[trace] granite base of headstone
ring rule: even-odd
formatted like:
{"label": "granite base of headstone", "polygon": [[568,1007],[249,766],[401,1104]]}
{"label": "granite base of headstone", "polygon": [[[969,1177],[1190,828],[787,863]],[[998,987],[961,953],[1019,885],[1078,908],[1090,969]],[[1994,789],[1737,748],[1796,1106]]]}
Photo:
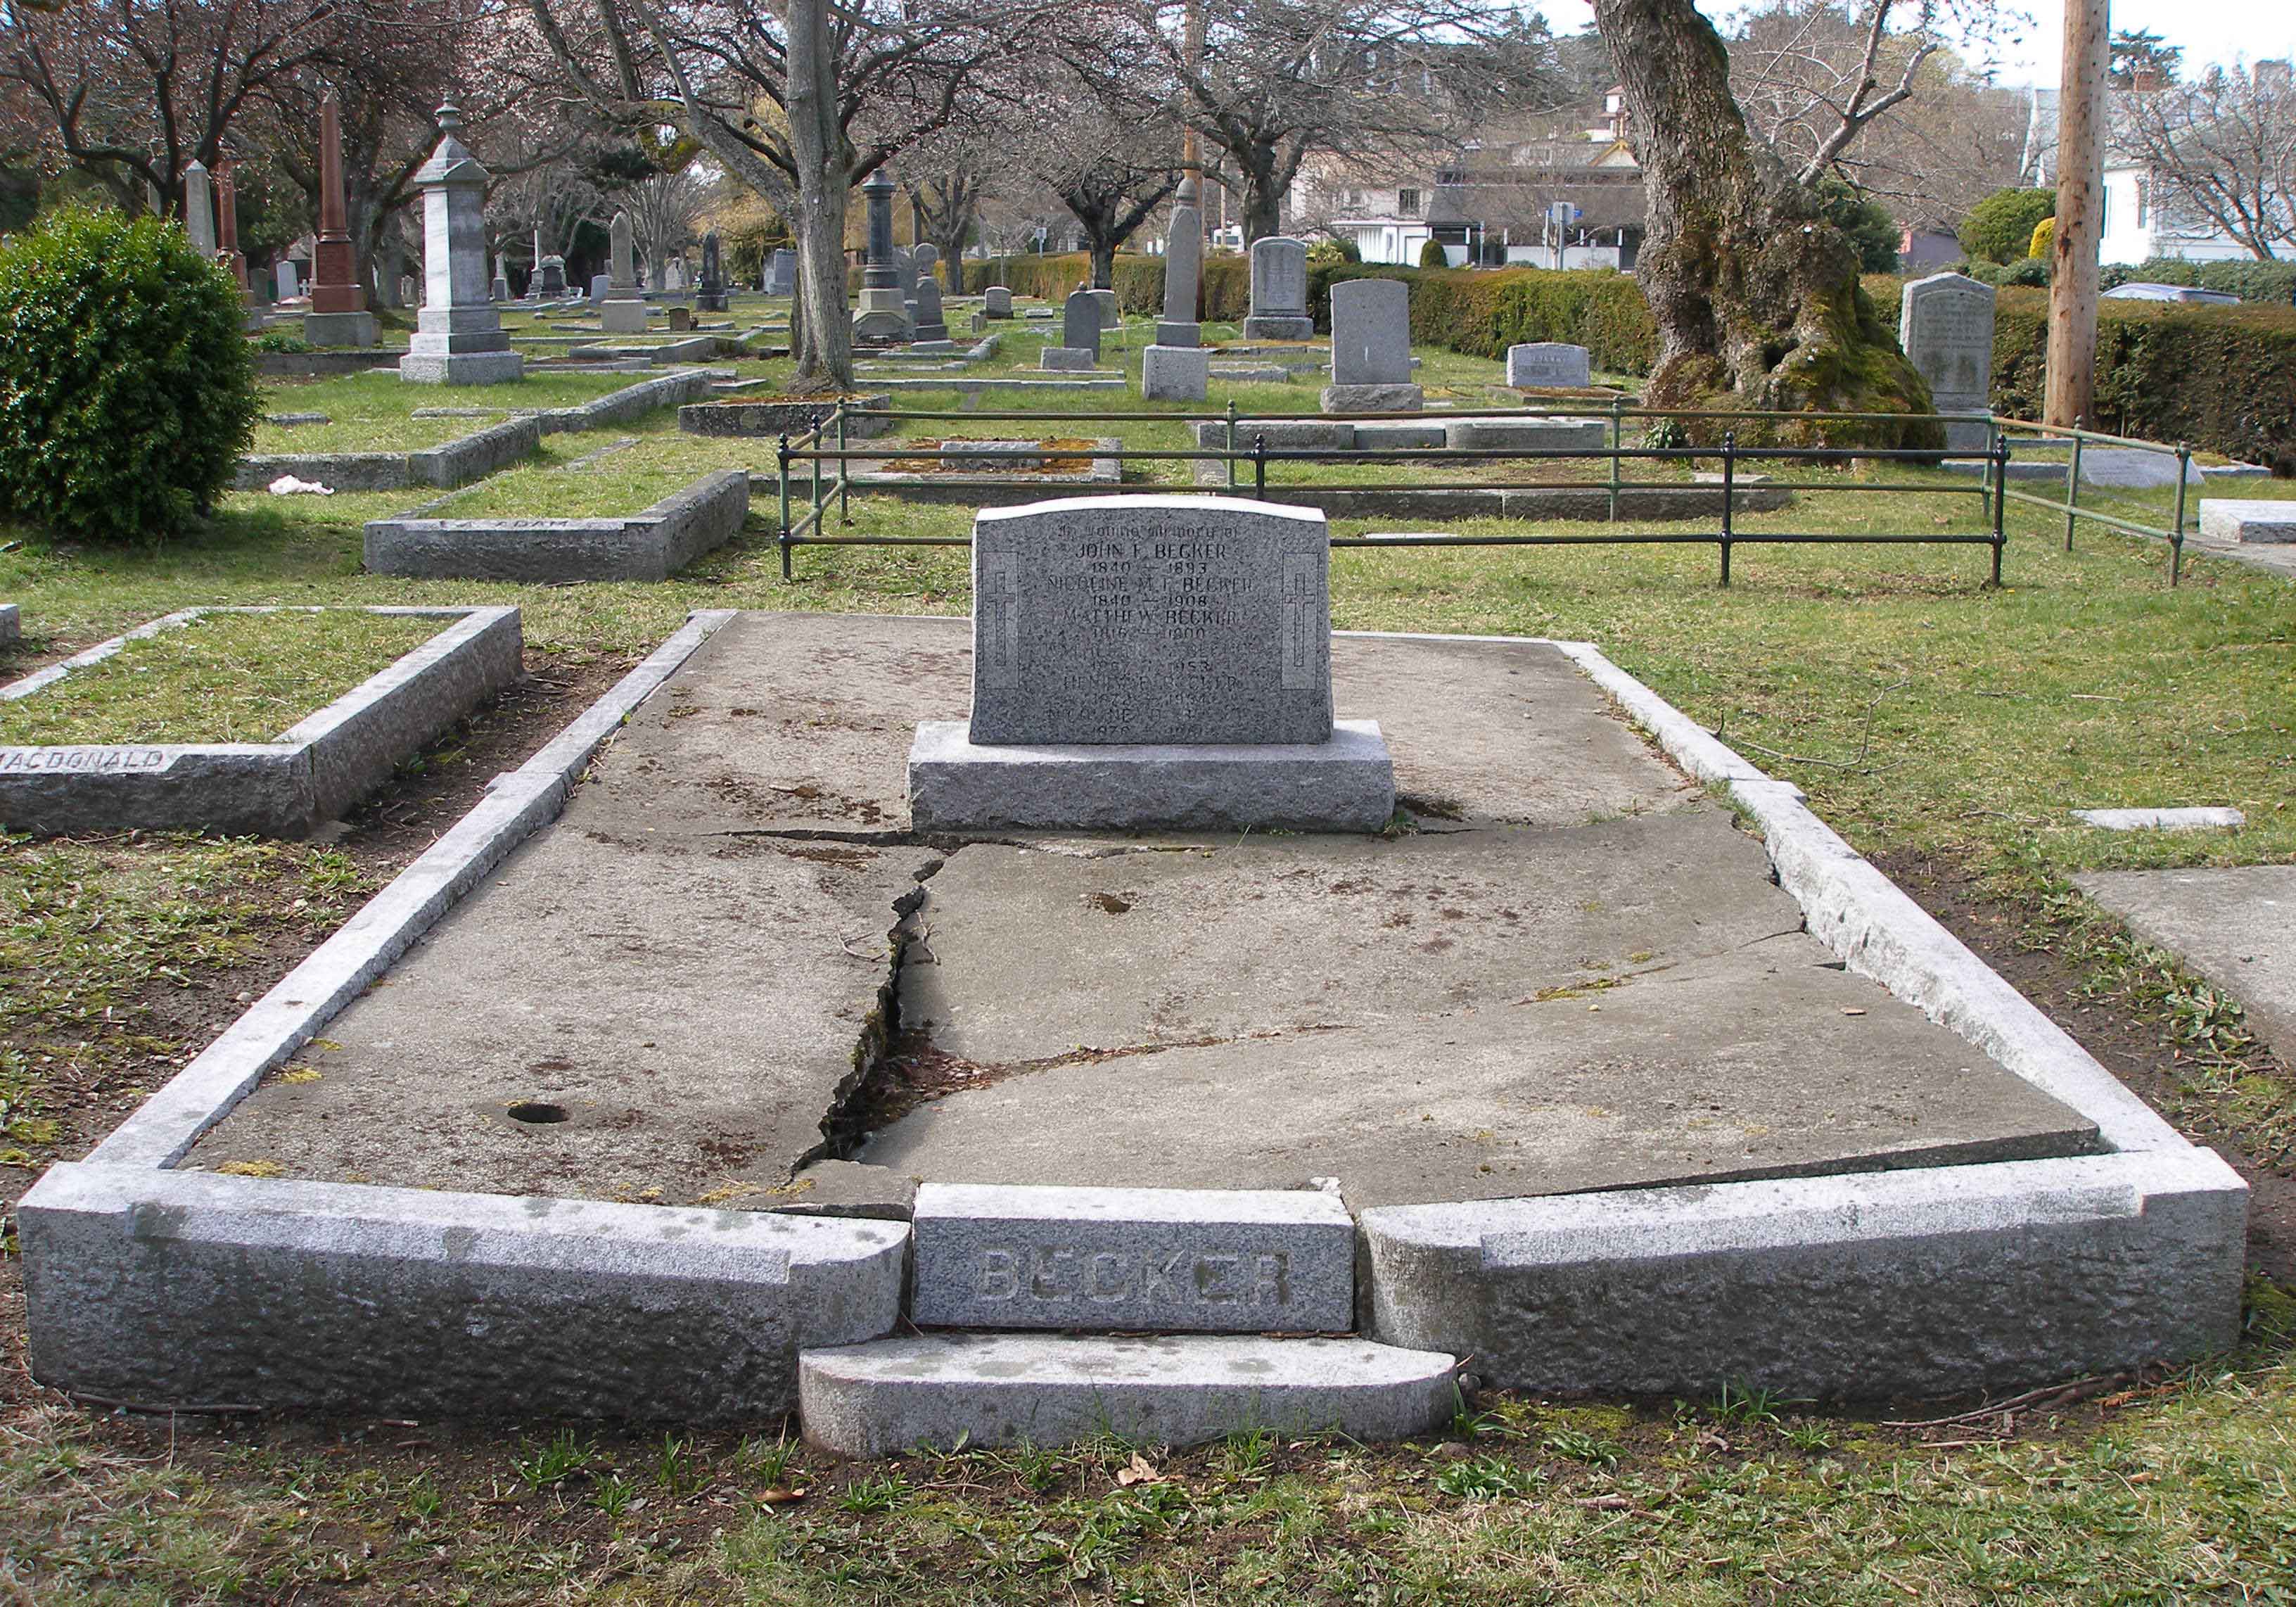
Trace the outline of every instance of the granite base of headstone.
{"label": "granite base of headstone", "polygon": [[[345,313],[308,313],[303,316],[303,340],[314,348],[371,348],[377,344],[377,324],[371,310]],[[261,315],[257,314],[258,327]]]}
{"label": "granite base of headstone", "polygon": [[852,334],[855,340],[882,344],[906,340],[911,332],[905,299],[898,285],[880,288],[864,288],[859,293],[859,304],[853,319]]}
{"label": "granite base of headstone", "polygon": [[1560,342],[1534,342],[1510,346],[1506,357],[1506,384],[1513,389],[1557,388],[1583,389],[1591,385],[1591,361],[1587,348]]}
{"label": "granite base of headstone", "polygon": [[1143,361],[1141,393],[1145,400],[1200,401],[1207,398],[1211,352],[1201,346],[1171,346],[1158,344],[1146,348]]}
{"label": "granite base of headstone", "polygon": [[[1995,289],[1959,274],[1941,273],[1906,284],[1901,299],[1900,345],[1929,386],[1934,405],[1940,413],[1989,413],[1990,377],[1996,316]],[[1945,425],[1948,453],[1981,454],[1990,447],[1990,429],[1983,422],[1970,421]]]}
{"label": "granite base of headstone", "polygon": [[909,756],[908,791],[914,830],[1274,829],[1374,832],[1390,821],[1395,799],[1392,764],[1375,721],[1335,721],[1331,692],[1328,527],[1321,512],[1230,498],[1154,495],[1066,499],[977,513],[973,539],[974,680],[970,721],[922,724]]}
{"label": "granite base of headstone", "polygon": [[1040,351],[1039,370],[1061,372],[1089,371],[1097,367],[1098,355],[1087,348],[1046,347]]}

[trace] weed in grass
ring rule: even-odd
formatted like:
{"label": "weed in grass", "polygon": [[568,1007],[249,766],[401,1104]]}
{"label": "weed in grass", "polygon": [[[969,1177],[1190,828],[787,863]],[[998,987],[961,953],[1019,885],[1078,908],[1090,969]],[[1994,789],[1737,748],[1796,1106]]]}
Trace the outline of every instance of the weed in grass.
{"label": "weed in grass", "polygon": [[1706,1406],[1707,1414],[1718,1425],[1747,1428],[1775,1428],[1781,1423],[1779,1406],[1808,1405],[1807,1401],[1787,1398],[1767,1389],[1751,1389],[1741,1383],[1726,1381],[1718,1396]]}
{"label": "weed in grass", "polygon": [[906,1479],[896,1473],[884,1473],[863,1478],[848,1486],[839,1500],[839,1505],[845,1511],[859,1515],[890,1513],[899,1509],[910,1494],[910,1487]]}
{"label": "weed in grass", "polygon": [[1565,1458],[1607,1469],[1616,1467],[1624,1450],[1617,1442],[1570,1428],[1559,1428],[1547,1434],[1543,1440],[1545,1448]]}
{"label": "weed in grass", "polygon": [[405,1511],[416,1522],[428,1522],[436,1520],[445,1506],[445,1496],[426,1470],[416,1474],[405,1486],[401,1501]]}
{"label": "weed in grass", "polygon": [[1799,1452],[1813,1455],[1831,1450],[1833,1444],[1832,1432],[1822,1421],[1797,1415],[1786,1421],[1781,1429],[1787,1444]]}
{"label": "weed in grass", "polygon": [[520,1479],[530,1488],[537,1490],[558,1485],[586,1471],[601,1458],[594,1444],[577,1438],[571,1429],[561,1428],[554,1437],[529,1455],[513,1458],[512,1465]]}
{"label": "weed in grass", "polygon": [[591,1492],[593,1503],[599,1513],[611,1521],[619,1521],[631,1508],[636,1487],[619,1473],[608,1472],[595,1480]]}
{"label": "weed in grass", "polygon": [[735,1465],[742,1476],[773,1487],[785,1484],[788,1469],[800,1447],[800,1442],[782,1434],[770,1441],[751,1438],[743,1439],[736,1452]]}
{"label": "weed in grass", "polygon": [[1485,1455],[1448,1465],[1435,1478],[1436,1488],[1442,1493],[1464,1499],[1485,1501],[1530,1495],[1543,1482],[1535,1470],[1521,1467],[1496,1455]]}
{"label": "weed in grass", "polygon": [[1274,1432],[1263,1427],[1231,1432],[1221,1443],[1217,1458],[1220,1470],[1231,1479],[1248,1479],[1264,1476],[1269,1470],[1275,1441]]}
{"label": "weed in grass", "polygon": [[655,1476],[657,1483],[675,1499],[682,1498],[700,1488],[703,1475],[691,1439],[682,1439],[666,1432],[655,1457]]}

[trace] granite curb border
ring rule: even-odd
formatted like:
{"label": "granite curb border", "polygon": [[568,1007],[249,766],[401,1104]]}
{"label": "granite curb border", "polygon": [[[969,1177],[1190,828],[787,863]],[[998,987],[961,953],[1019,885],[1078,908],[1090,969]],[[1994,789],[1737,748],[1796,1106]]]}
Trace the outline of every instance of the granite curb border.
{"label": "granite curb border", "polygon": [[53,1166],[18,1204],[34,1369],[50,1387],[140,1398],[243,1400],[250,1406],[339,1406],[488,1416],[546,1406],[561,1414],[686,1422],[768,1417],[794,1408],[800,1350],[859,1343],[890,1332],[899,1315],[909,1239],[906,1223],[398,1189],[172,1170],[205,1130],[368,986],[516,847],[558,814],[584,770],[628,716],[734,615],[732,610],[700,612],[535,756],[494,783],[483,801],[275,986],[82,1161]]}
{"label": "granite curb border", "polygon": [[1800,788],[1767,776],[1588,644],[1554,642],[1692,777],[1726,791],[1759,831],[1781,886],[1803,906],[1808,930],[1851,971],[1870,977],[2096,1126],[2107,1155],[1462,1204],[1379,1208],[1361,1213],[1360,1328],[1383,1342],[1474,1354],[1486,1383],[1541,1391],[1711,1392],[1726,1382],[1839,1397],[1927,1396],[1995,1389],[2221,1351],[2236,1341],[2245,1248],[2248,1187],[2218,1155],[2192,1144],[1807,808]]}
{"label": "granite curb border", "polygon": [[[516,607],[390,607],[359,611],[454,620],[423,643],[267,743],[65,744],[0,748],[0,819],[12,829],[44,833],[118,829],[192,829],[297,838],[337,816],[388,778],[395,766],[522,673],[521,616]],[[163,617],[0,688],[0,701],[29,697],[139,641],[214,613],[267,613],[299,611],[267,608],[190,609]]]}
{"label": "granite curb border", "polygon": [[662,581],[739,534],[749,513],[752,477],[743,470],[717,470],[638,513],[619,517],[554,519],[527,516],[463,520],[401,516],[369,521],[364,529],[364,566],[369,572],[408,577],[538,583],[576,581]]}

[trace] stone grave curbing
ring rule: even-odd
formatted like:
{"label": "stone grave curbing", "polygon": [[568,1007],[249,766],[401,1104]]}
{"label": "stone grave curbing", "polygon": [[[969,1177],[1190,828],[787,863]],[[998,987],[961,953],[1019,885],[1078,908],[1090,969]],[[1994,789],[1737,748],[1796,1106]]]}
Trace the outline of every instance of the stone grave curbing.
{"label": "stone grave curbing", "polygon": [[2203,498],[2200,504],[2200,534],[2204,539],[2234,543],[2285,544],[2296,543],[2296,500],[2279,501],[2255,499]]}
{"label": "stone grave curbing", "polygon": [[739,534],[749,512],[750,479],[746,470],[715,471],[640,512],[622,517],[574,518],[507,517],[461,520],[405,516],[369,521],[364,529],[364,564],[368,572],[420,578],[548,583],[595,580],[661,581]]}
{"label": "stone grave curbing", "polygon": [[[305,836],[388,780],[396,766],[521,675],[521,618],[515,607],[386,607],[365,611],[451,619],[437,635],[269,742],[84,744],[0,748],[0,820],[12,829],[44,834],[119,829],[188,829],[293,838]],[[188,624],[209,612],[269,613],[278,609],[188,609],[165,617],[1,688],[0,700],[25,698],[114,654],[129,643]]]}

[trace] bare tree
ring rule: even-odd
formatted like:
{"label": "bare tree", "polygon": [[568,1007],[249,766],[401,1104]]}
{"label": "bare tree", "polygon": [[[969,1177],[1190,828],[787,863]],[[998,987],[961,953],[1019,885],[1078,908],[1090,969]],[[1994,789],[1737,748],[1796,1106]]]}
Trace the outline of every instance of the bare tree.
{"label": "bare tree", "polygon": [[1950,222],[1990,192],[2015,182],[2027,111],[2022,96],[1997,87],[1947,42],[1948,33],[1965,48],[1988,48],[2001,15],[1986,7],[1891,0],[1775,0],[1742,17],[1730,41],[1732,92],[1753,134],[1770,146],[1801,184],[1813,184],[1831,172],[1926,223]]}
{"label": "bare tree", "polygon": [[2296,246],[2296,94],[2286,61],[2210,69],[2197,80],[2148,92],[2136,90],[2120,97],[2116,142],[2150,168],[2148,204],[2172,227],[2209,228],[2223,232],[2264,260]]}
{"label": "bare tree", "polygon": [[353,7],[326,0],[84,0],[49,10],[21,4],[0,5],[0,80],[18,90],[44,122],[45,138],[66,163],[100,180],[127,209],[139,211],[155,192],[167,210],[180,209],[184,174],[194,160],[211,168],[225,158],[234,125],[273,84],[333,60]]}
{"label": "bare tree", "polygon": [[1125,36],[1109,50],[1108,77],[1139,78],[1148,66],[1165,86],[1173,111],[1225,159],[1237,192],[1248,239],[1278,232],[1283,201],[1307,158],[1319,151],[1361,158],[1415,152],[1450,137],[1476,118],[1548,99],[1553,47],[1544,26],[1508,0],[1204,0],[1204,48],[1196,61],[1157,0],[1135,0]]}
{"label": "bare tree", "polygon": [[634,239],[644,259],[649,283],[661,290],[667,261],[695,239],[695,225],[711,201],[710,184],[690,165],[675,170],[653,172],[627,187],[618,198],[628,211]]}
{"label": "bare tree", "polygon": [[800,259],[795,339],[800,381],[847,389],[852,382],[843,243],[848,191],[864,176],[960,116],[985,69],[1008,59],[1027,41],[1024,21],[1050,11],[1054,0],[525,0],[568,81],[600,113],[637,129],[669,122],[793,222]]}

